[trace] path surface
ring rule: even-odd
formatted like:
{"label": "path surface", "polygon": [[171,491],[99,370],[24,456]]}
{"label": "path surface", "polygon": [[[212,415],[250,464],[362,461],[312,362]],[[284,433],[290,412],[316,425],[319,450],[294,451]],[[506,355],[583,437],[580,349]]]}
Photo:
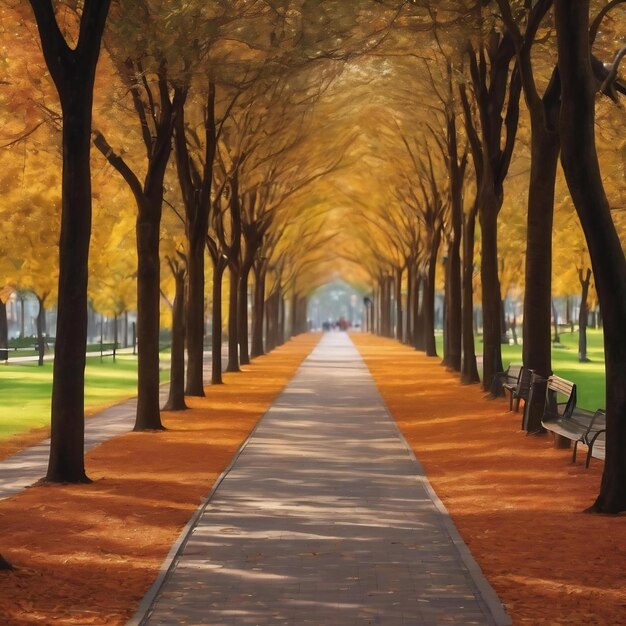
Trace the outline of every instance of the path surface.
{"label": "path surface", "polygon": [[[40,443],[25,449],[11,456],[0,462],[0,500],[12,496],[35,483],[45,475],[47,471],[50,445],[50,439],[46,439]],[[116,404],[99,412],[85,421],[85,453],[117,435],[129,432],[133,428],[135,419],[137,402],[136,397],[132,399]],[[210,380],[211,370],[211,352],[205,352],[204,359],[204,380]],[[169,383],[163,383],[160,388],[160,402],[162,407],[167,400],[169,389]]]}
{"label": "path surface", "polygon": [[264,418],[181,546],[160,590],[155,584],[130,624],[182,625],[360,625],[510,624],[498,600],[477,567],[386,410],[365,364],[345,333],[327,334]]}

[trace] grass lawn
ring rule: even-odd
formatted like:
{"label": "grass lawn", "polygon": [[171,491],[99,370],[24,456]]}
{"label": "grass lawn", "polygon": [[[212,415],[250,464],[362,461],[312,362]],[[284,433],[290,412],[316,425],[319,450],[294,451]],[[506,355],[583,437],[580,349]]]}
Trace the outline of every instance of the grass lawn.
{"label": "grass lawn", "polygon": [[[587,335],[589,363],[578,363],[578,333],[562,332],[560,336],[560,344],[553,344],[552,351],[552,365],[554,373],[577,384],[577,406],[593,410],[605,407],[605,376],[603,339],[602,330],[588,329]],[[510,362],[522,363],[522,345],[502,345],[502,352],[503,363],[505,368]],[[437,339],[438,354],[443,354],[442,336],[438,334]],[[482,354],[482,342],[479,336],[476,342],[476,355]]]}
{"label": "grass lawn", "polygon": [[[0,396],[3,400],[0,404],[0,440],[21,433],[48,425],[50,418],[50,402],[52,383],[52,362],[46,362],[41,368],[35,363],[10,365],[10,360],[8,365],[0,365]],[[137,357],[129,354],[117,355],[115,364],[109,356],[102,361],[97,357],[88,358],[85,375],[85,409],[90,412],[113,404],[127,398],[135,396],[137,392]],[[169,378],[169,355],[163,355],[161,377],[162,383]]]}

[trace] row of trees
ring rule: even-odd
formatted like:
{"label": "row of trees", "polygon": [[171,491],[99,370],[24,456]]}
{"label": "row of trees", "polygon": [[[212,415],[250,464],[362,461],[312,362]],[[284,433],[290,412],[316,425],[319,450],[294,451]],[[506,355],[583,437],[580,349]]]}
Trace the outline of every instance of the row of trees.
{"label": "row of trees", "polygon": [[[524,362],[541,374],[550,373],[551,238],[558,154],[585,234],[607,338],[607,463],[597,510],[613,512],[624,508],[626,386],[620,378],[624,363],[624,257],[604,191],[595,145],[595,97],[599,91],[616,99],[623,90],[618,71],[623,52],[614,49],[623,8],[619,0],[599,4],[589,25],[590,2],[550,1],[510,2],[363,0],[343,5],[322,1],[189,2],[172,8],[154,0],[87,0],[77,3],[31,0],[29,7],[2,2],[3,17],[17,34],[7,74],[13,104],[10,149],[29,144],[23,159],[62,162],[59,224],[58,315],[52,409],[52,447],[47,479],[74,483],[87,480],[83,459],[83,397],[90,240],[110,253],[91,258],[93,272],[111,275],[108,299],[133,307],[127,287],[137,281],[139,396],[136,429],[162,429],[158,401],[158,338],[162,290],[172,302],[174,333],[171,407],[183,407],[185,394],[201,395],[207,254],[212,266],[213,382],[220,382],[221,285],[225,273],[229,281],[229,371],[279,342],[288,298],[293,332],[306,328],[306,293],[340,271],[361,285],[376,283],[379,327],[390,333],[389,294],[408,290],[408,310],[396,312],[398,336],[434,354],[433,303],[438,259],[445,255],[446,325],[445,362],[469,382],[478,381],[471,316],[474,293],[480,293],[484,323],[483,385],[490,389],[493,373],[501,369],[502,281],[506,271],[497,238],[504,225],[505,188],[530,168],[526,249]],[[6,284],[32,253],[55,248],[33,240],[25,255],[12,254]],[[251,344],[247,332],[247,295],[251,274],[255,278]],[[39,232],[42,212],[34,212],[30,228],[18,218],[16,231]],[[92,229],[93,200],[107,218],[101,229]],[[50,210],[51,201],[43,197],[37,202],[26,200],[27,212],[37,206]],[[525,157],[513,158],[521,138],[528,146]],[[11,188],[17,178],[9,167],[2,187]],[[54,182],[40,178],[41,194],[49,194]],[[188,358],[186,376],[182,373],[185,344]],[[62,139],[55,154],[54,132]],[[40,38],[33,37],[32,15]],[[481,273],[476,290],[475,266]]]}
{"label": "row of trees", "polygon": [[[445,286],[444,365],[460,372],[462,382],[479,382],[474,351],[473,296],[480,293],[483,322],[483,387],[494,393],[494,374],[502,369],[501,346],[505,329],[502,302],[511,283],[506,248],[524,243],[524,277],[517,266],[515,284],[524,288],[524,364],[546,378],[551,372],[552,254],[555,193],[559,193],[559,211],[566,210],[565,185],[556,183],[559,153],[567,186],[580,222],[558,232],[556,271],[574,270],[582,292],[580,328],[585,331],[587,302],[592,276],[605,325],[607,434],[610,444],[601,489],[592,511],[617,512],[626,506],[624,483],[626,439],[624,380],[623,325],[615,322],[624,314],[624,254],[617,228],[604,189],[607,184],[617,202],[624,197],[622,139],[602,148],[607,170],[617,161],[617,171],[605,181],[601,176],[596,145],[596,94],[601,94],[616,102],[626,90],[618,71],[625,50],[618,45],[624,14],[619,2],[598,3],[590,21],[590,3],[529,2],[519,3],[500,0],[478,6],[449,5],[445,20],[431,6],[434,42],[424,60],[425,78],[422,88],[409,95],[414,108],[419,99],[431,112],[420,119],[423,131],[414,132],[414,120],[401,115],[390,124],[398,138],[389,155],[397,165],[386,186],[394,208],[365,207],[358,232],[374,286],[373,315],[377,330],[435,355],[433,304],[438,261],[444,258],[443,281]],[[525,237],[505,218],[506,194],[521,193],[520,180],[528,184]],[[610,113],[606,102],[600,102],[600,125],[623,129],[623,118]],[[390,322],[392,293],[396,304],[395,329]],[[406,315],[402,308],[402,289],[407,290]],[[461,28],[454,19],[454,11],[463,16]],[[581,331],[581,354],[584,358],[584,335]],[[527,177],[521,166],[526,159]],[[384,234],[374,241],[373,232]]]}

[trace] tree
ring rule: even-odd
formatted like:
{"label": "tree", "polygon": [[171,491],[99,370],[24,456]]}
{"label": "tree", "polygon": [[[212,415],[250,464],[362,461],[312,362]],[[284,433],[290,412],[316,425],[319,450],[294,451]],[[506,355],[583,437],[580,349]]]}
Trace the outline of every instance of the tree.
{"label": "tree", "polygon": [[[598,297],[604,321],[606,376],[606,458],[599,495],[589,511],[605,513],[617,513],[626,509],[626,367],[626,259],[611,216],[609,204],[603,185],[595,143],[595,96],[598,86],[592,68],[589,31],[589,0],[572,3],[565,0],[555,0],[555,19],[558,47],[558,64],[562,88],[562,103],[560,117],[560,127],[562,147],[561,161],[570,192],[586,238],[592,263]],[[622,48],[615,57],[610,72],[613,82],[617,77],[617,68],[624,53]]]}
{"label": "tree", "polygon": [[[142,140],[146,154],[146,168],[143,182],[124,157],[113,149],[101,131],[94,131],[94,144],[126,182],[134,197],[137,207],[136,235],[137,239],[137,307],[138,379],[137,411],[134,430],[162,430],[159,402],[159,340],[160,274],[159,237],[164,189],[164,179],[172,149],[172,136],[176,118],[181,112],[187,94],[176,79],[176,71],[187,72],[188,58],[181,53],[179,37],[186,31],[193,7],[171,13],[147,0],[132,5],[124,4],[124,13],[117,15],[115,23],[117,64],[120,74],[130,93],[140,126]],[[145,38],[134,37],[139,30],[149,31]]]}
{"label": "tree", "polygon": [[77,44],[73,49],[59,27],[52,0],[29,0],[40,33],[43,55],[58,92],[62,111],[63,137],[63,167],[57,327],[52,396],[50,457],[46,479],[55,482],[88,482],[84,467],[84,374],[87,331],[87,283],[91,212],[90,140],[94,83],[102,36],[111,0],[85,0],[79,19]]}
{"label": "tree", "polygon": [[521,21],[526,24],[523,33],[512,13],[510,0],[498,0],[505,26],[514,44],[521,82],[530,117],[531,137],[531,169],[529,182],[526,263],[525,267],[527,288],[524,297],[524,323],[523,362],[526,367],[545,377],[551,374],[550,318],[552,246],[552,228],[554,204],[554,192],[559,151],[558,116],[560,104],[560,84],[558,72],[555,68],[542,97],[537,88],[531,54],[541,23],[552,4],[552,0],[542,0],[523,9]]}

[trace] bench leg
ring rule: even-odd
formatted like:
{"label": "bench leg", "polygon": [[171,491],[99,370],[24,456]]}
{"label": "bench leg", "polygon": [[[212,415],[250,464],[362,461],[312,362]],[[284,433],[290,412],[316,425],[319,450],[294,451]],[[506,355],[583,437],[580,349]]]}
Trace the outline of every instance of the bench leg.
{"label": "bench leg", "polygon": [[573,452],[573,456],[572,461],[574,463],[576,462],[577,452],[577,447],[579,442],[578,440],[574,442]]}

